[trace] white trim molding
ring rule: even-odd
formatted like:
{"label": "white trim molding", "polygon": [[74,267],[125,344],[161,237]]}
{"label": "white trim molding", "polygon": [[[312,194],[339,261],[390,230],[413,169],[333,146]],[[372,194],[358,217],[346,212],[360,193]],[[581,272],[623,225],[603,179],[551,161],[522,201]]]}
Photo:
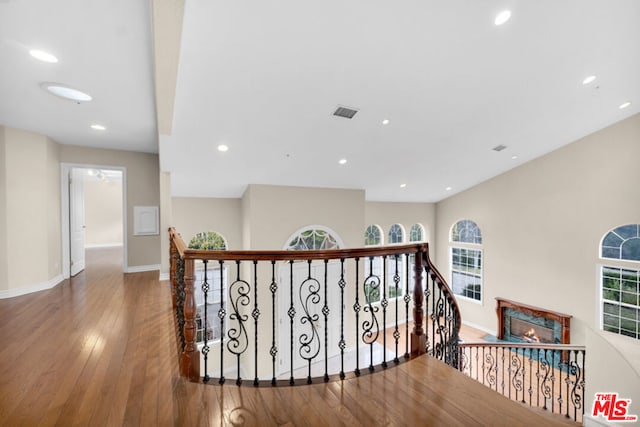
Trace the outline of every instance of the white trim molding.
{"label": "white trim molding", "polygon": [[45,282],[44,282],[30,286],[0,291],[0,299],[11,298],[53,288],[64,280],[63,274],[59,274],[53,278]]}
{"label": "white trim molding", "polygon": [[160,272],[159,277],[159,281],[166,281],[170,280],[170,273],[164,273]]}
{"label": "white trim molding", "polygon": [[143,272],[160,270],[162,265],[158,264],[153,264],[155,265],[148,265],[134,266],[126,267],[125,272],[126,273],[132,273]]}
{"label": "white trim molding", "polygon": [[84,248],[86,249],[103,248],[122,247],[123,247],[123,243],[120,243],[117,242],[113,243],[93,244],[85,244]]}

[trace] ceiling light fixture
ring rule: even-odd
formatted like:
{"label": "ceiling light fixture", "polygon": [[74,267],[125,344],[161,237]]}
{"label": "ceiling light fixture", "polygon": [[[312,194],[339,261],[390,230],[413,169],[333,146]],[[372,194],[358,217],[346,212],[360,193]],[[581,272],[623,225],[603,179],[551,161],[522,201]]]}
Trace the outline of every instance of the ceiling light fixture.
{"label": "ceiling light fixture", "polygon": [[229,148],[228,146],[224,144],[221,144],[217,146],[217,150],[221,152],[226,152],[230,149]]}
{"label": "ceiling light fixture", "polygon": [[384,119],[382,122],[383,125],[385,125],[389,124],[390,121],[388,119]]}
{"label": "ceiling light fixture", "polygon": [[58,62],[58,58],[52,54],[41,50],[33,49],[29,51],[29,54],[33,57],[41,61],[51,63],[56,63]]}
{"label": "ceiling light fixture", "polygon": [[343,165],[347,163],[347,159],[343,158],[341,159],[340,159],[338,163],[341,165]]}
{"label": "ceiling light fixture", "polygon": [[400,183],[400,188],[404,188],[408,185],[406,183],[402,183],[401,185]]}
{"label": "ceiling light fixture", "polygon": [[505,10],[501,12],[495,17],[494,24],[497,26],[503,25],[505,23],[510,19],[511,15],[511,11],[509,10]]}
{"label": "ceiling light fixture", "polygon": [[106,127],[98,124],[92,124],[90,127],[95,130],[103,131],[106,130]]}
{"label": "ceiling light fixture", "polygon": [[591,75],[587,77],[582,81],[583,86],[584,85],[588,85],[588,84],[593,82],[596,78],[596,76],[595,75]]}
{"label": "ceiling light fixture", "polygon": [[619,109],[624,109],[630,106],[632,102],[628,101],[626,102],[625,102],[619,106]]}
{"label": "ceiling light fixture", "polygon": [[513,160],[515,160],[519,157],[517,155],[513,155],[511,158]]}
{"label": "ceiling light fixture", "polygon": [[452,189],[452,187],[446,187],[445,190],[447,191],[451,191]]}
{"label": "ceiling light fixture", "polygon": [[44,82],[40,84],[41,88],[47,91],[53,95],[80,103],[81,102],[88,102],[93,99],[90,95],[81,91],[59,83]]}

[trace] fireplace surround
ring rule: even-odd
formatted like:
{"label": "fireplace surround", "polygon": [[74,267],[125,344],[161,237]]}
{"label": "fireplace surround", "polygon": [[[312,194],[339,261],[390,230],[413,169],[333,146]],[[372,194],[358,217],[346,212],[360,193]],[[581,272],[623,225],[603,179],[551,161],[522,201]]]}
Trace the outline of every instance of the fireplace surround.
{"label": "fireplace surround", "polygon": [[570,344],[570,320],[572,316],[497,297],[496,296],[498,324],[497,339],[516,342],[564,344]]}

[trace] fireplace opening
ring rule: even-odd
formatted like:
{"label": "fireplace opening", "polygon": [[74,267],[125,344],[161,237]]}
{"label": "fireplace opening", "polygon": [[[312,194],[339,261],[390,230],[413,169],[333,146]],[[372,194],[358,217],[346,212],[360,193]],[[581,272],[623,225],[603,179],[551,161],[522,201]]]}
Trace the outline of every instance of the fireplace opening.
{"label": "fireplace opening", "polygon": [[554,343],[554,331],[553,329],[538,325],[518,318],[512,317],[510,323],[510,334],[512,338],[520,339],[524,342],[531,343]]}

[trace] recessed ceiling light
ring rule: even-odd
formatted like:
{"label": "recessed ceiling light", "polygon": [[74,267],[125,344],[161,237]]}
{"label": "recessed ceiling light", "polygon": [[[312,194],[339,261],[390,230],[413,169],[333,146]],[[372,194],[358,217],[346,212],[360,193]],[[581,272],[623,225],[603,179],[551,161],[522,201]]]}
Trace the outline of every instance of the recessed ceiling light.
{"label": "recessed ceiling light", "polygon": [[382,122],[383,125],[385,125],[389,124],[390,121],[388,119],[384,119]]}
{"label": "recessed ceiling light", "polygon": [[406,183],[402,183],[401,185],[400,183],[400,188],[404,188],[408,185]]}
{"label": "recessed ceiling light", "polygon": [[56,96],[66,99],[78,102],[90,102],[93,98],[89,95],[81,91],[59,83],[44,82],[40,84],[41,88]]}
{"label": "recessed ceiling light", "polygon": [[347,163],[347,159],[343,158],[341,159],[340,159],[338,163],[341,165],[343,165]]}
{"label": "recessed ceiling light", "polygon": [[514,155],[510,158],[514,160],[518,158],[518,156],[516,155]]}
{"label": "recessed ceiling light", "polygon": [[596,79],[596,77],[595,75],[591,75],[587,77],[582,81],[583,86],[584,85],[586,85],[592,82]]}
{"label": "recessed ceiling light", "polygon": [[90,127],[95,130],[103,131],[106,130],[106,127],[98,124],[92,124]]}
{"label": "recessed ceiling light", "polygon": [[626,102],[625,102],[619,106],[619,109],[624,109],[630,106],[631,104],[632,103],[628,101]]}
{"label": "recessed ceiling light", "polygon": [[452,187],[446,187],[445,191],[446,190],[447,191],[451,191],[452,189]]}
{"label": "recessed ceiling light", "polygon": [[52,54],[41,50],[33,49],[29,51],[29,52],[31,56],[41,61],[51,63],[56,63],[58,62],[58,58]]}
{"label": "recessed ceiling light", "polygon": [[223,152],[225,152],[229,150],[229,148],[228,146],[224,144],[221,144],[217,146],[218,151]]}
{"label": "recessed ceiling light", "polygon": [[496,15],[494,22],[496,26],[498,26],[502,25],[508,21],[510,19],[511,15],[511,11],[509,10],[505,10]]}

